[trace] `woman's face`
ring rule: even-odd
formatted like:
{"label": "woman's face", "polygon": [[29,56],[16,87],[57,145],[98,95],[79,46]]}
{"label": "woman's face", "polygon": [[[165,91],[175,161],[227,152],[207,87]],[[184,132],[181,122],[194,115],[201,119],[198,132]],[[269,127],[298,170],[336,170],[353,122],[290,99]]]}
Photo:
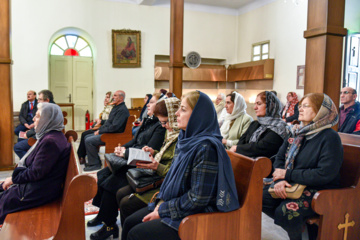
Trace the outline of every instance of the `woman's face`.
{"label": "woman's face", "polygon": [[291,102],[293,99],[293,97],[291,93],[288,93],[287,97],[287,101]]}
{"label": "woman's face", "polygon": [[186,98],[183,98],[181,102],[181,105],[179,109],[176,113],[178,125],[179,128],[185,131],[189,121],[190,117],[192,113],[192,109],[191,108],[188,104]]}
{"label": "woman's face", "polygon": [[107,106],[109,104],[110,100],[110,96],[108,93],[105,97],[104,101],[104,105]]}
{"label": "woman's face", "polygon": [[144,98],[144,104],[146,104],[148,100],[148,96],[146,95]]}
{"label": "woman's face", "polygon": [[161,115],[157,116],[159,120],[160,124],[161,122],[162,127],[166,128],[168,131],[172,131],[172,128],[170,128],[168,120],[168,117],[160,116]]}
{"label": "woman's face", "polygon": [[154,112],[157,100],[155,96],[153,96],[150,100],[148,104],[147,105],[147,114],[150,116],[152,116]]}
{"label": "woman's face", "polygon": [[229,96],[227,96],[226,99],[225,106],[227,113],[232,114],[234,106],[234,102],[231,101],[231,97]]}
{"label": "woman's face", "polygon": [[300,103],[298,107],[299,109],[299,117],[298,119],[305,125],[307,125],[315,118],[316,114],[316,113],[312,107],[312,103],[311,103],[309,98],[305,98],[302,102],[300,106]]}
{"label": "woman's face", "polygon": [[37,111],[33,119],[34,123],[34,128],[36,129],[38,125],[40,118],[41,115],[40,110],[37,110]]}
{"label": "woman's face", "polygon": [[218,95],[215,102],[216,102],[216,106],[217,105],[222,101],[222,96],[220,95]]}
{"label": "woman's face", "polygon": [[257,96],[254,107],[255,112],[257,117],[265,117],[266,113],[266,103],[265,103],[262,101],[260,96]]}

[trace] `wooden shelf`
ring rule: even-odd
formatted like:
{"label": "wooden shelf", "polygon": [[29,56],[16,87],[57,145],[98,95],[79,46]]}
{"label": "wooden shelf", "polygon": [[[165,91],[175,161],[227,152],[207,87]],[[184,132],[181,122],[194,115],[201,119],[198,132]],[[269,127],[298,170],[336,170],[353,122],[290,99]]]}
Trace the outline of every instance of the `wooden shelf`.
{"label": "wooden shelf", "polygon": [[274,70],[274,59],[267,59],[265,60],[255,61],[243,63],[238,64],[230,65],[228,69],[228,81],[231,82],[239,81],[266,80],[273,80]]}

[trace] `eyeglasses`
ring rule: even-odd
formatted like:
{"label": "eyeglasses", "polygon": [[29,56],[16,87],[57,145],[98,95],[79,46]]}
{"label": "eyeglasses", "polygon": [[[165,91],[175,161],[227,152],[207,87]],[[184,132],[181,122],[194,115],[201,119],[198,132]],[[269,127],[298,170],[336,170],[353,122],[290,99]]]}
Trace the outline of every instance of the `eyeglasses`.
{"label": "eyeglasses", "polygon": [[312,107],[308,104],[304,104],[302,105],[298,105],[299,110],[301,108],[306,109]]}
{"label": "eyeglasses", "polygon": [[342,91],[344,92],[340,91],[340,96],[341,94],[345,94],[345,95],[350,93],[353,94],[353,92],[347,91]]}
{"label": "eyeglasses", "polygon": [[163,126],[167,124],[168,120],[166,121],[159,121],[159,123]]}

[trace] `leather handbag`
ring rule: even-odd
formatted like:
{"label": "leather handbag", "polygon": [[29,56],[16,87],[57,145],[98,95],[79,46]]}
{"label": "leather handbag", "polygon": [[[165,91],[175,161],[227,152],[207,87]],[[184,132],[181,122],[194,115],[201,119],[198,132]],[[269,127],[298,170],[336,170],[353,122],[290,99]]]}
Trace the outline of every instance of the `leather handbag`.
{"label": "leather handbag", "polygon": [[160,176],[155,173],[151,175],[146,171],[148,169],[135,168],[131,168],[133,169],[129,169],[126,175],[130,186],[131,186],[134,191],[138,193],[142,193],[160,186],[164,180],[164,179],[165,178]]}
{"label": "leather handbag", "polygon": [[114,154],[115,153],[111,153],[109,154],[105,154],[105,160],[111,172],[116,175],[120,170],[122,168],[127,165],[127,160]]}
{"label": "leather handbag", "polygon": [[[287,196],[288,199],[296,199],[300,198],[303,192],[306,187],[306,185],[304,185],[296,183],[288,183],[293,187],[286,187],[285,189]],[[273,198],[280,198],[280,197],[276,195],[274,188],[274,183],[272,183],[269,188],[268,191]]]}

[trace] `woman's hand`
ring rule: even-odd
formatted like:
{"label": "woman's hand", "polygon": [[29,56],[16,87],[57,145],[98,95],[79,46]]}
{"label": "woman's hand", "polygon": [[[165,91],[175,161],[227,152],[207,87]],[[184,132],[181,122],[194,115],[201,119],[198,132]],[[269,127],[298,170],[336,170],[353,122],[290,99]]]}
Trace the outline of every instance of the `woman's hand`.
{"label": "woman's hand", "polygon": [[222,144],[226,145],[227,143],[227,139],[223,138],[222,140]]}
{"label": "woman's hand", "polygon": [[231,150],[229,151],[236,152],[237,148],[237,145],[233,146],[229,149]]}
{"label": "woman's hand", "polygon": [[285,179],[286,169],[284,169],[276,168],[272,175],[273,175],[273,181],[282,180],[280,179]]}
{"label": "woman's hand", "polygon": [[123,157],[124,155],[124,153],[126,149],[125,147],[115,147],[115,148],[114,152],[116,156]]}
{"label": "woman's hand", "polygon": [[13,184],[12,179],[12,177],[7,177],[9,178],[6,178],[2,186],[4,190],[6,190]]}
{"label": "woman's hand", "polygon": [[154,211],[145,216],[142,220],[144,222],[146,222],[157,219],[160,219],[160,217],[158,213],[158,210],[159,206],[157,206],[154,210]]}
{"label": "woman's hand", "polygon": [[281,198],[282,199],[286,199],[287,197],[287,195],[285,189],[287,187],[291,187],[291,186],[288,182],[284,180],[284,181],[279,182],[274,185],[275,194]]}
{"label": "woman's hand", "polygon": [[150,152],[151,155],[154,155],[154,151],[155,152],[151,147],[145,146],[141,149],[146,152]]}
{"label": "woman's hand", "polygon": [[152,162],[151,163],[139,162],[136,164],[137,168],[152,169],[156,171],[158,167],[159,163],[156,161],[154,159],[151,154],[149,156]]}

